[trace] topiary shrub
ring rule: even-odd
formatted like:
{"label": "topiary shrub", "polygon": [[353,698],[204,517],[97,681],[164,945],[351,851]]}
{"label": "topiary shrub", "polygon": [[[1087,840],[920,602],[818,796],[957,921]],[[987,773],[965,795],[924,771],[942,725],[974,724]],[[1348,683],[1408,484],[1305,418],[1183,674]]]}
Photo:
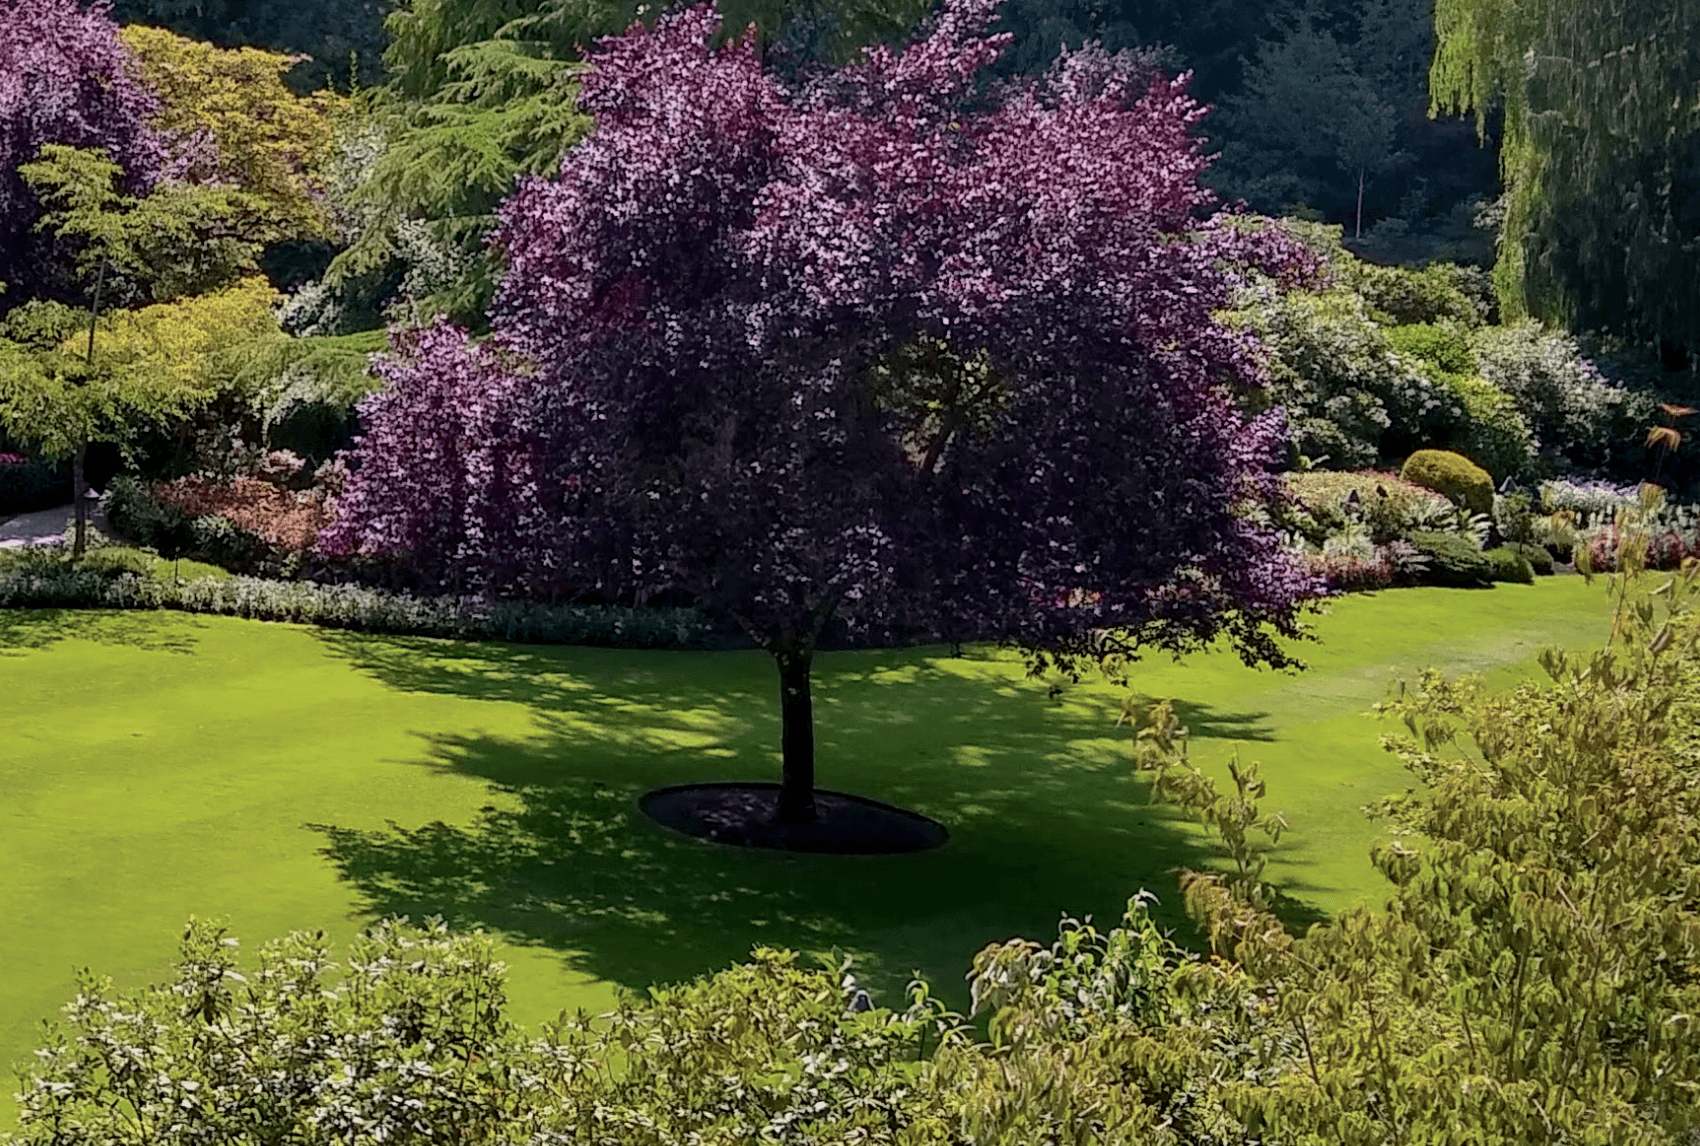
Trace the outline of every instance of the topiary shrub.
{"label": "topiary shrub", "polygon": [[1487,551],[1483,554],[1491,563],[1493,567],[1492,579],[1496,582],[1506,582],[1524,584],[1529,584],[1534,581],[1535,573],[1532,562],[1525,556],[1521,547],[1505,545]]}
{"label": "topiary shrub", "polygon": [[1555,571],[1555,561],[1548,549],[1541,545],[1524,543],[1512,546],[1530,565],[1536,576],[1552,576]]}
{"label": "topiary shrub", "polygon": [[1468,509],[1472,514],[1491,514],[1493,509],[1494,487],[1491,475],[1469,458],[1455,452],[1428,449],[1417,451],[1410,456],[1401,470],[1401,478],[1442,494]]}
{"label": "topiary shrub", "polygon": [[1411,534],[1407,540],[1429,561],[1427,579],[1433,585],[1456,587],[1478,587],[1492,584],[1496,568],[1494,562],[1468,539],[1460,534],[1420,531]]}

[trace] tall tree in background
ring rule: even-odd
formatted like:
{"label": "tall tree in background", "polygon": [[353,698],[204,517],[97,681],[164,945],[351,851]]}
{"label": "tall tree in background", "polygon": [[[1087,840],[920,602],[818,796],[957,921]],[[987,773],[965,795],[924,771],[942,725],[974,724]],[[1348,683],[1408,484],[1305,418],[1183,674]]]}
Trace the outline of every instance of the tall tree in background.
{"label": "tall tree in background", "polygon": [[[835,616],[857,637],[907,624],[926,632],[1020,643],[1043,665],[1150,646],[1180,651],[1223,636],[1251,663],[1291,664],[1274,637],[1292,634],[1312,582],[1244,507],[1276,496],[1286,430],[1278,412],[1247,420],[1226,392],[1262,383],[1251,345],[1210,318],[1230,300],[1234,265],[1255,264],[1289,285],[1312,280],[1317,262],[1271,227],[1211,212],[1187,86],[1095,49],[1063,60],[1042,85],[981,106],[975,76],[1009,41],[981,36],[997,0],[950,3],[914,44],[790,87],[767,74],[752,40],[709,50],[720,20],[706,4],[602,44],[582,96],[599,129],[568,155],[558,179],[528,178],[503,205],[496,241],[508,254],[490,343],[444,325],[399,335],[387,390],[371,402],[338,519],[319,542],[330,551],[399,554],[466,590],[533,595],[565,585],[621,598],[676,588],[771,652],[779,669],[783,734],[782,821],[812,820],[815,771],[810,673],[819,635]],[[947,344],[969,367],[928,396],[878,385],[877,365],[918,340]]]}
{"label": "tall tree in background", "polygon": [[345,91],[359,84],[369,85],[383,81],[384,17],[385,0],[113,0],[112,17],[120,23],[169,29],[179,35],[225,47],[256,47],[294,57],[287,81],[298,95],[332,86]]}
{"label": "tall tree in background", "polygon": [[1438,49],[1431,72],[1432,114],[1447,110],[1483,115],[1496,104],[1505,108],[1502,166],[1508,199],[1494,278],[1502,312],[1509,320],[1525,316],[1661,342],[1667,368],[1681,368],[1700,341],[1700,5],[1680,0],[1437,0]]}
{"label": "tall tree in background", "polygon": [[1395,147],[1397,114],[1330,31],[1316,26],[1309,15],[1303,15],[1283,37],[1260,44],[1257,60],[1247,72],[1241,92],[1227,100],[1220,118],[1228,140],[1210,182],[1224,193],[1247,199],[1253,207],[1270,213],[1299,202],[1337,215],[1343,209],[1358,234],[1362,231],[1363,191],[1368,182],[1395,167],[1403,158]]}

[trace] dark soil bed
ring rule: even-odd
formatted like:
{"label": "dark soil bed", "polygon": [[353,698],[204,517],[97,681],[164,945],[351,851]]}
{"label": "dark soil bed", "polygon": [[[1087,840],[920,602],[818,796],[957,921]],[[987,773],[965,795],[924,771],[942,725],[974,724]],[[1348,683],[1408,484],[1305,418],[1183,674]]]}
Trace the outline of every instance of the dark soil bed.
{"label": "dark soil bed", "polygon": [[729,845],[814,853],[859,855],[913,852],[938,847],[948,840],[948,831],[939,823],[919,814],[854,795],[823,790],[815,791],[818,819],[809,824],[781,824],[773,821],[780,786],[776,783],[736,782],[679,786],[655,790],[640,797],[639,806],[652,820],[671,830]]}

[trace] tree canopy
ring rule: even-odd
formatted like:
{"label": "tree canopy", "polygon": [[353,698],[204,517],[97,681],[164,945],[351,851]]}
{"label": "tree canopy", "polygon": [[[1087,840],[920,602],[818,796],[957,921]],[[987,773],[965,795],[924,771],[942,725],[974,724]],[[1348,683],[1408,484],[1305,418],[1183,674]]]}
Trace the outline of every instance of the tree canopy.
{"label": "tree canopy", "polygon": [[1503,174],[1509,198],[1494,279],[1507,320],[1526,316],[1700,348],[1700,196],[1694,174],[1700,151],[1700,100],[1692,96],[1700,77],[1700,10],[1665,0],[1613,0],[1584,6],[1556,0],[1438,0],[1435,19],[1439,42],[1431,73],[1431,113],[1475,111],[1480,119],[1495,104],[1504,104]]}
{"label": "tree canopy", "polygon": [[[1249,661],[1290,663],[1274,638],[1297,633],[1296,612],[1313,585],[1245,506],[1278,495],[1270,467],[1286,448],[1280,414],[1243,418],[1229,393],[1263,382],[1246,338],[1213,322],[1236,276],[1223,265],[1255,263],[1288,283],[1313,275],[1318,261],[1275,230],[1210,210],[1185,82],[1161,80],[1138,58],[1087,50],[1064,58],[1042,84],[985,99],[974,79],[1009,39],[979,37],[993,0],[950,6],[901,54],[883,48],[793,88],[765,73],[751,39],[710,49],[719,18],[702,6],[602,43],[580,97],[598,130],[568,154],[559,179],[530,178],[501,206],[495,241],[507,263],[486,345],[445,324],[401,337],[381,370],[389,387],[367,406],[351,484],[322,543],[333,551],[407,555],[444,587],[543,595],[569,588],[621,595],[680,589],[775,653],[785,680],[788,774],[792,722],[807,723],[807,666],[829,617],[857,636],[907,624],[926,632],[1009,639],[1060,661],[1151,643],[1178,650],[1225,635]],[[949,347],[933,402],[900,401],[869,382],[882,360],[923,339]]]}
{"label": "tree canopy", "polygon": [[132,195],[145,194],[167,171],[166,140],[149,126],[160,105],[140,79],[104,5],[96,4],[86,9],[74,0],[0,0],[0,282],[11,288],[0,299],[0,312],[43,290],[47,262],[30,236],[41,207],[19,170],[46,144],[104,149],[119,171],[119,190]]}

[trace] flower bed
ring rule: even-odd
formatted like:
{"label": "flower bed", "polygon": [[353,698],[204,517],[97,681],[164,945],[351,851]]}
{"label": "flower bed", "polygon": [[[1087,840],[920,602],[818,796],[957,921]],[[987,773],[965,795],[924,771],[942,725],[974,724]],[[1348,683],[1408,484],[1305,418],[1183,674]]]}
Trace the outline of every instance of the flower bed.
{"label": "flower bed", "polygon": [[241,477],[221,484],[200,476],[190,476],[158,486],[156,496],[194,516],[220,516],[264,539],[267,543],[290,552],[306,552],[331,518],[321,490],[292,491],[255,477]]}

